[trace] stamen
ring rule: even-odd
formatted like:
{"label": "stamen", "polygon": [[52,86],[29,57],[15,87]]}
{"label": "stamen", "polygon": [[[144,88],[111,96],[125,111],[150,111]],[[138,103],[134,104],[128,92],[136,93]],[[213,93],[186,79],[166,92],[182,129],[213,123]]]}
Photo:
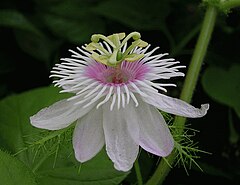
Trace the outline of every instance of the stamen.
{"label": "stamen", "polygon": [[93,36],[92,34],[91,41],[93,41],[91,42],[98,43],[101,38],[103,40],[112,46],[114,49],[116,47],[110,39],[105,36],[101,34],[94,34]]}
{"label": "stamen", "polygon": [[[93,34],[91,40],[92,42],[87,45],[85,49],[91,53],[92,53],[91,57],[98,62],[110,66],[115,67],[123,61],[135,62],[144,57],[144,54],[142,54],[138,52],[133,52],[135,47],[145,47],[149,44],[148,43],[143,41],[140,39],[141,37],[140,33],[136,32],[132,32],[126,37],[125,38],[125,33],[114,34],[107,37],[103,35],[99,34]],[[127,49],[127,41],[131,39],[132,37],[134,41]],[[105,49],[101,43],[97,43],[101,40],[99,39],[104,40],[104,43],[107,48],[107,50]],[[100,51],[100,54],[99,54],[94,51]],[[109,46],[109,44],[112,48],[112,51]],[[120,41],[124,38],[122,42]],[[72,52],[75,54],[77,53]]]}
{"label": "stamen", "polygon": [[[99,34],[92,36],[92,42],[87,45],[80,47],[82,48],[77,47],[77,51],[68,50],[73,54],[71,58],[62,58],[62,64],[56,64],[53,68],[51,77],[57,77],[61,79],[57,80],[54,80],[55,86],[62,87],[62,92],[68,92],[76,94],[67,100],[83,108],[95,104],[97,109],[110,100],[110,110],[116,109],[125,108],[129,103],[131,99],[136,107],[139,105],[138,96],[145,98],[149,97],[161,90],[166,92],[165,86],[176,86],[175,84],[169,83],[164,84],[155,82],[152,80],[163,79],[169,79],[173,77],[185,75],[178,70],[181,68],[185,68],[172,58],[162,58],[163,56],[168,55],[168,53],[152,55],[158,48],[158,47],[148,52],[150,45],[140,39],[141,35],[134,31],[125,37],[125,33],[114,34],[107,37]],[[103,42],[98,41],[103,40]]]}
{"label": "stamen", "polygon": [[138,32],[134,32],[130,33],[123,41],[122,40],[121,47],[131,38],[133,38],[135,41],[140,39],[141,37],[140,33]]}

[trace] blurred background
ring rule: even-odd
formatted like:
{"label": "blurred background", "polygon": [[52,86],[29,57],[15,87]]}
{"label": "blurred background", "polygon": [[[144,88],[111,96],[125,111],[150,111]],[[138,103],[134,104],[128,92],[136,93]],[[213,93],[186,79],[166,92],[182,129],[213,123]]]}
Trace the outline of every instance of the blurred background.
{"label": "blurred background", "polygon": [[[53,65],[59,62],[60,57],[69,57],[68,49],[74,49],[78,46],[90,42],[90,36],[95,33],[101,33],[107,35],[120,32],[129,33],[136,30],[142,34],[142,39],[153,46],[160,46],[160,52],[167,52],[187,67],[192,55],[205,10],[200,1],[178,0],[97,0],[1,0],[0,5],[0,98],[2,99],[12,94],[16,94],[36,88],[50,85],[52,80],[48,78]],[[166,180],[165,184],[175,185],[212,183],[234,185],[240,184],[240,144],[239,140],[240,132],[240,33],[240,9],[234,9],[227,15],[219,13],[214,31],[202,69],[198,85],[193,98],[192,105],[199,107],[201,103],[210,103],[210,111],[204,118],[187,120],[191,127],[199,131],[194,138],[201,149],[212,154],[199,154],[201,158],[197,160],[203,172],[193,165],[188,176],[181,166],[173,168]],[[179,96],[184,79],[174,80],[178,87],[169,89],[168,94],[175,97]],[[151,170],[144,171],[147,165],[140,157],[140,164],[142,168],[144,179],[148,178],[153,171],[157,160],[152,165]],[[131,174],[122,184],[131,184]]]}

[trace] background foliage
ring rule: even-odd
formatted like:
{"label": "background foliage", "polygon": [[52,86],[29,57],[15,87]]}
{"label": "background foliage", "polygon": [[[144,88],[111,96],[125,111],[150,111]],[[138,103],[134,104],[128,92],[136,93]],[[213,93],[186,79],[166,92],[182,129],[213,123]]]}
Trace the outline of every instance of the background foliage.
{"label": "background foliage", "polygon": [[[203,16],[205,10],[200,1],[176,0],[144,0],[140,1],[134,0],[29,0],[22,1],[11,0],[1,0],[0,5],[0,94],[1,100],[0,105],[0,176],[5,185],[13,185],[17,182],[28,185],[41,185],[56,184],[60,185],[95,184],[136,184],[136,180],[134,170],[128,174],[115,171],[111,163],[103,151],[91,161],[79,166],[72,154],[70,135],[56,137],[54,146],[60,149],[56,158],[55,151],[48,148],[52,143],[41,146],[33,147],[17,155],[12,155],[35,142],[36,135],[47,134],[41,130],[31,127],[28,118],[43,107],[51,104],[66,95],[59,95],[57,89],[50,87],[51,81],[48,77],[52,66],[59,61],[59,57],[69,57],[67,50],[89,42],[90,36],[94,33],[100,33],[108,35],[117,32],[126,32],[137,31],[141,32],[143,39],[154,46],[160,46],[163,53],[167,51],[184,65],[188,66],[192,54]],[[210,155],[203,154],[198,161],[204,172],[193,166],[188,176],[181,166],[174,168],[166,180],[165,184],[177,185],[210,183],[236,185],[240,183],[240,144],[239,140],[240,126],[240,54],[239,50],[240,32],[240,16],[239,9],[235,9],[227,15],[219,13],[217,22],[193,100],[192,104],[199,107],[200,103],[210,102],[210,112],[202,119],[189,119],[187,123],[193,128],[200,131],[194,138],[199,144],[200,148],[213,154]],[[158,162],[157,158],[142,151],[140,157],[140,164],[144,180],[147,180],[154,170]],[[178,88],[170,88],[168,94],[178,98],[183,79],[173,81],[178,84]],[[12,183],[7,179],[7,175],[12,178]],[[58,141],[62,143],[59,148]]]}

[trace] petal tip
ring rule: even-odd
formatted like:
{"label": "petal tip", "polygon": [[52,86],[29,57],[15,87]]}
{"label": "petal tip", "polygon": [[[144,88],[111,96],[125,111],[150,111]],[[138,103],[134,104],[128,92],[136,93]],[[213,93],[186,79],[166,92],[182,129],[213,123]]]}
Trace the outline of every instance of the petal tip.
{"label": "petal tip", "polygon": [[38,115],[38,113],[34,115],[29,118],[30,122],[31,125],[38,128],[43,128],[39,125],[42,125],[38,122],[41,121]]}
{"label": "petal tip", "polygon": [[162,157],[165,157],[171,154],[174,149],[174,140],[172,137],[171,139],[166,145],[164,152],[162,153]]}
{"label": "petal tip", "polygon": [[166,157],[171,154],[174,148],[174,139],[172,137],[165,143],[165,145],[161,147],[163,148],[154,151],[154,154],[161,157]]}
{"label": "petal tip", "polygon": [[35,126],[35,115],[34,115],[29,118],[30,122],[31,125]]}
{"label": "petal tip", "polygon": [[114,163],[114,167],[116,170],[124,172],[128,172],[130,169],[131,171],[131,169],[133,166],[133,164],[124,165],[116,163]]}
{"label": "petal tip", "polygon": [[80,162],[81,163],[83,163],[89,160],[86,156],[81,155],[80,151],[79,153],[78,150],[74,150],[75,152],[74,151],[76,160]]}
{"label": "petal tip", "polygon": [[208,110],[209,110],[210,105],[208,104],[202,104],[201,107],[201,116],[205,116],[206,115]]}

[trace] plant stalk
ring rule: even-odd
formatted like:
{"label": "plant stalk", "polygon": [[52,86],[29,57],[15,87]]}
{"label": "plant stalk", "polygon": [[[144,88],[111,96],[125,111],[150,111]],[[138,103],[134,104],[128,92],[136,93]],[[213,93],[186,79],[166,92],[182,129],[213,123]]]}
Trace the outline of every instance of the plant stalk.
{"label": "plant stalk", "polygon": [[228,10],[232,8],[234,8],[240,6],[240,0],[226,0],[221,3],[220,4],[221,9],[224,10]]}
{"label": "plant stalk", "polygon": [[[198,38],[194,51],[185,80],[182,91],[180,96],[180,100],[181,99],[189,103],[190,103],[195,89],[200,72],[203,61],[206,54],[208,45],[213,31],[217,15],[217,8],[213,6],[209,5],[207,8],[204,18],[199,37]],[[161,160],[160,163],[157,168],[153,175],[146,184],[147,185],[159,185],[163,184],[164,181],[171,169],[169,165],[170,163],[171,167],[176,158],[177,152],[173,152],[166,158],[169,164],[166,163],[165,160]],[[180,129],[179,130],[179,135],[183,133],[186,120],[186,118],[176,116],[176,117],[173,124],[177,128],[182,128]]]}
{"label": "plant stalk", "polygon": [[142,175],[141,174],[140,167],[138,161],[138,159],[137,159],[134,164],[135,171],[137,179],[138,185],[143,185]]}

